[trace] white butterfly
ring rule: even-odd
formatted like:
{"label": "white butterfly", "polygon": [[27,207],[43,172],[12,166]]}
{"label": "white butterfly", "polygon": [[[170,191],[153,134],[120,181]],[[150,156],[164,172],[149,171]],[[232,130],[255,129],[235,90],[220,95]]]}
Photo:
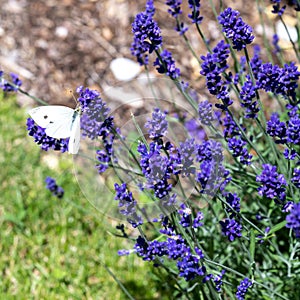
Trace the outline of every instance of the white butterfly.
{"label": "white butterfly", "polygon": [[69,138],[68,150],[70,154],[77,154],[79,149],[80,135],[80,108],[76,108],[75,110],[65,106],[52,105],[50,106],[41,106],[30,110],[29,114],[36,124],[45,129],[45,133],[50,137],[58,139],[65,138]]}

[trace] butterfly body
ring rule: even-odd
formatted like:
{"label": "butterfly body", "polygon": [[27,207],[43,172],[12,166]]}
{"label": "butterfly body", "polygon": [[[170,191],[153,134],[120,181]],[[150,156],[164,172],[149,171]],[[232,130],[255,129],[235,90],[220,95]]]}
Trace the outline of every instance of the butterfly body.
{"label": "butterfly body", "polygon": [[41,106],[30,110],[29,114],[36,124],[45,129],[45,133],[49,136],[53,138],[59,139],[64,138],[70,138],[69,140],[68,149],[69,153],[74,154],[78,153],[79,148],[80,136],[80,111],[78,107],[75,110],[65,106],[52,105],[50,106]]}

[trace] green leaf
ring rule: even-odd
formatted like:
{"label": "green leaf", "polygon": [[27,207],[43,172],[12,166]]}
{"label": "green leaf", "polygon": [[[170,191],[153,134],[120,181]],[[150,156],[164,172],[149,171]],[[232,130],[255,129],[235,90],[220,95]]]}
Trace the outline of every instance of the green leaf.
{"label": "green leaf", "polygon": [[270,235],[278,231],[284,227],[285,227],[285,226],[287,222],[285,221],[283,221],[279,223],[273,227],[270,231],[268,235]]}
{"label": "green leaf", "polygon": [[253,229],[251,229],[250,234],[250,251],[251,263],[255,262],[254,261],[255,253],[255,234]]}

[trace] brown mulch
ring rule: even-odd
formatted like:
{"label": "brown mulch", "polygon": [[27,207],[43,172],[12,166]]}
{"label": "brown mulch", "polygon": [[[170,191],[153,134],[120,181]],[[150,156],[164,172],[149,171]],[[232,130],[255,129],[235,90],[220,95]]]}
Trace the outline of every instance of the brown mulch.
{"label": "brown mulch", "polygon": [[[113,84],[114,79],[109,69],[109,64],[115,57],[127,57],[133,59],[130,52],[130,45],[132,41],[131,24],[136,14],[144,9],[145,1],[121,0],[82,1],[76,0],[50,0],[46,1],[14,0],[0,0],[0,40],[1,44],[0,57],[0,68],[7,72],[11,71],[19,74],[24,83],[24,89],[50,103],[65,103],[70,97],[65,93],[66,89],[74,89],[81,84],[102,90],[104,82]],[[194,81],[195,86],[201,90],[205,81],[199,77],[199,68],[178,35],[174,30],[175,22],[167,13],[167,8],[163,1],[155,1],[156,11],[155,17],[161,27],[165,46],[172,52],[185,79]],[[221,35],[208,1],[201,1],[201,12],[205,18],[202,28],[206,35],[212,42],[220,39]],[[255,1],[222,1],[240,11],[243,18],[255,27],[258,22],[258,15],[253,7]],[[199,56],[206,53],[202,42],[191,28],[188,32],[192,45]],[[187,12],[187,5],[183,5],[183,10]],[[21,97],[21,103],[26,102],[24,97]]]}

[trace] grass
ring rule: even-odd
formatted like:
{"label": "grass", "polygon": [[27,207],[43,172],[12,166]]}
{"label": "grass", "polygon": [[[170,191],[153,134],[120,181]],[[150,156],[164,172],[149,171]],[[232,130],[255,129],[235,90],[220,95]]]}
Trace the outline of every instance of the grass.
{"label": "grass", "polygon": [[[125,240],[115,237],[112,233],[116,231],[110,221],[94,209],[81,193],[72,172],[72,159],[70,155],[53,152],[42,152],[39,148],[27,134],[26,127],[26,112],[18,107],[14,97],[1,94],[0,99],[0,163],[1,167],[0,180],[1,193],[0,200],[0,224],[1,228],[0,257],[0,266],[2,274],[0,281],[0,299],[129,299],[104,266],[107,266],[124,286],[134,299],[167,299],[148,265],[134,255],[125,258],[117,256],[117,250],[132,247]],[[47,176],[53,176],[65,190],[65,195],[63,199],[54,198],[46,188],[44,181]]]}

